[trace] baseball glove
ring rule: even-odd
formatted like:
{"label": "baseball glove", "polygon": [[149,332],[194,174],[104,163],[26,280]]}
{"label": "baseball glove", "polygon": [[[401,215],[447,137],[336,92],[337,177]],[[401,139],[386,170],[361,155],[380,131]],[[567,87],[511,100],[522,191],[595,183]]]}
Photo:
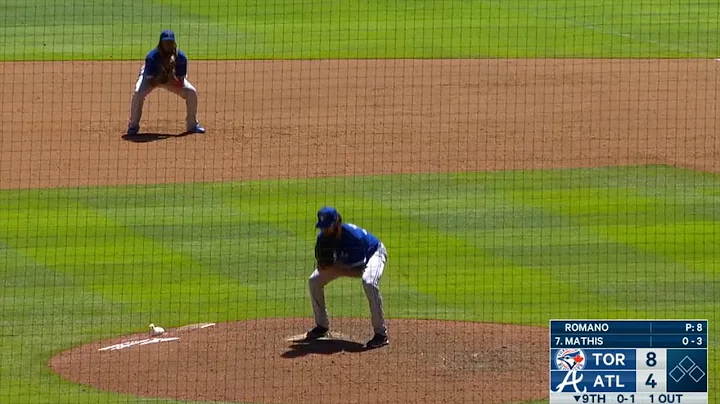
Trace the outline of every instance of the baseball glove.
{"label": "baseball glove", "polygon": [[176,56],[173,52],[164,60],[164,70],[167,77],[174,77],[175,74]]}
{"label": "baseball glove", "polygon": [[336,253],[337,242],[331,238],[325,237],[320,237],[317,241],[315,247],[315,257],[319,268],[320,267],[328,267],[334,264],[337,258]]}
{"label": "baseball glove", "polygon": [[170,80],[177,81],[175,77],[175,71],[176,57],[175,53],[171,53],[163,58],[162,65],[162,69],[153,80],[153,85],[160,85],[168,83]]}

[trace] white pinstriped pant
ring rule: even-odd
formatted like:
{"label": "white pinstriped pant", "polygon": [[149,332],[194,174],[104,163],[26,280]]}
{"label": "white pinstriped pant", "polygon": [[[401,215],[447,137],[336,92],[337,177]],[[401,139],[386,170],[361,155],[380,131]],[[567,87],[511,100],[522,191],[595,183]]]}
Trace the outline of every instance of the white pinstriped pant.
{"label": "white pinstriped pant", "polygon": [[[387,335],[387,329],[385,324],[384,315],[383,302],[379,287],[380,280],[387,262],[387,251],[384,245],[380,243],[376,252],[369,260],[362,273],[362,282],[365,293],[369,303],[372,324],[375,334]],[[329,328],[329,319],[325,299],[324,287],[329,283],[335,279],[342,276],[340,273],[315,269],[308,280],[310,296],[314,313],[316,325]]]}

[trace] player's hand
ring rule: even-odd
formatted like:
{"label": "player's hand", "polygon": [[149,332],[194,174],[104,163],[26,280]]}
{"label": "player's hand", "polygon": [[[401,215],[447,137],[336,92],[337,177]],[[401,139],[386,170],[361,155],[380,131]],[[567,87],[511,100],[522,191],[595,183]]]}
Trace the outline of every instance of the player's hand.
{"label": "player's hand", "polygon": [[171,55],[168,60],[167,65],[167,71],[170,72],[174,71],[176,64],[176,59],[175,55]]}

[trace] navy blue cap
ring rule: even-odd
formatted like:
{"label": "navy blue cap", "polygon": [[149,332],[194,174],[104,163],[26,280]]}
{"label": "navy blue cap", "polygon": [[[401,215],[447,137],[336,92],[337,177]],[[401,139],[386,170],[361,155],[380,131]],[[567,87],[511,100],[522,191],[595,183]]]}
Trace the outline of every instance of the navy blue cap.
{"label": "navy blue cap", "polygon": [[175,33],[171,30],[163,30],[161,34],[160,35],[160,41],[175,41]]}
{"label": "navy blue cap", "polygon": [[339,213],[335,208],[331,207],[324,207],[319,210],[317,214],[318,218],[318,221],[315,228],[328,228],[336,222],[339,217]]}

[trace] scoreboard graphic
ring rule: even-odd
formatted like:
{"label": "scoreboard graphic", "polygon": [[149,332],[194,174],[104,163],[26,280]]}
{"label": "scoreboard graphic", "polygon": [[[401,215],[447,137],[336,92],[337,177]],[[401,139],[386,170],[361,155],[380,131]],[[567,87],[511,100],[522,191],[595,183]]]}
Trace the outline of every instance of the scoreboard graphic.
{"label": "scoreboard graphic", "polygon": [[708,404],[708,320],[550,320],[550,404],[600,403],[605,404]]}

